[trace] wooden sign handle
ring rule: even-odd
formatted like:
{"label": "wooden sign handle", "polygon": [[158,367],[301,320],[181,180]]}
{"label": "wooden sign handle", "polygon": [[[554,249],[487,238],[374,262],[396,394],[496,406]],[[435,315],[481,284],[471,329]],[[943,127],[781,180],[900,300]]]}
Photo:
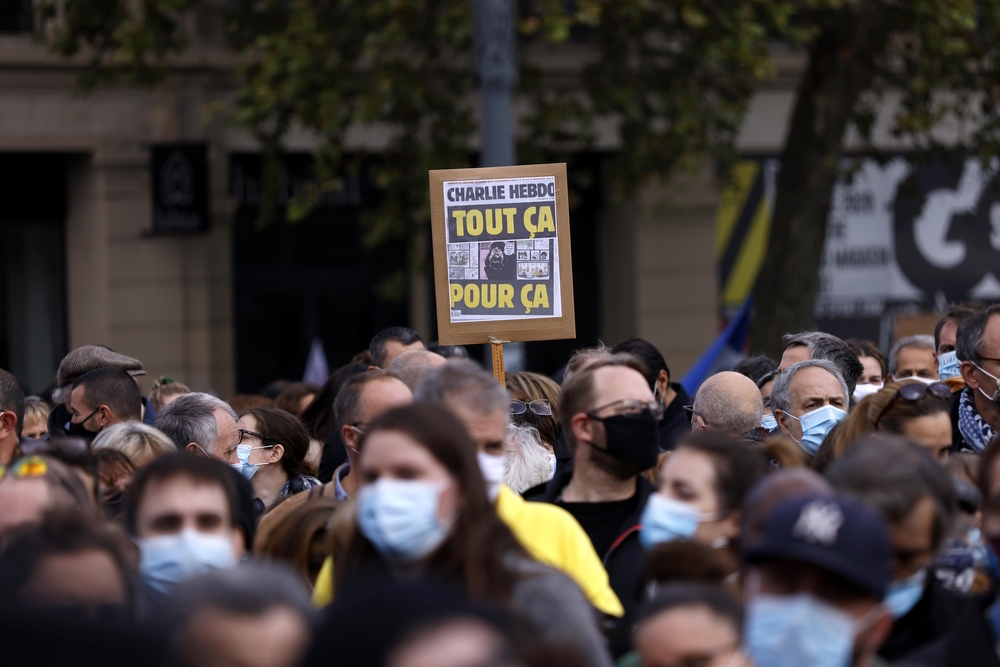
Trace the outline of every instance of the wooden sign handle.
{"label": "wooden sign handle", "polygon": [[492,349],[492,356],[493,372],[500,385],[505,388],[505,371],[503,345],[504,341],[501,341],[491,336],[490,341]]}

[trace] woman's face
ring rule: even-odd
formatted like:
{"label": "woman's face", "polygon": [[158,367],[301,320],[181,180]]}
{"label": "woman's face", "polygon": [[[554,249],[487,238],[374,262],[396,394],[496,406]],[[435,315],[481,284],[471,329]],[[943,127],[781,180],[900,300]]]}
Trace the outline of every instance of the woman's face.
{"label": "woman's face", "polygon": [[952,440],[952,427],[951,420],[947,412],[940,412],[936,414],[922,416],[907,420],[903,425],[902,434],[917,444],[928,449],[939,460],[947,459]]}
{"label": "woman's face", "polygon": [[864,369],[862,374],[857,381],[858,385],[869,384],[879,385],[883,384],[882,370],[881,366],[876,358],[868,356],[859,357]]}
{"label": "woman's face", "polygon": [[[249,463],[257,465],[273,464],[280,460],[283,449],[276,446],[263,447],[266,445],[271,445],[273,441],[266,443],[257,436],[243,433],[240,444],[249,444],[252,448],[248,459]],[[254,416],[248,414],[241,417],[237,423],[237,429],[257,433],[261,433],[258,421]],[[227,461],[232,464],[240,462],[234,447]]]}
{"label": "woman's face", "polygon": [[[713,461],[709,456],[701,452],[681,447],[673,452],[664,465],[661,474],[659,492],[669,498],[686,503],[698,509],[704,515],[721,511],[718,495],[715,488],[716,476]],[[703,544],[711,545],[718,537],[733,538],[733,522],[723,517],[719,519],[700,522],[694,540]]]}
{"label": "woman's face", "polygon": [[438,520],[445,522],[456,513],[460,502],[460,490],[457,481],[443,464],[434,457],[429,450],[409,435],[399,431],[379,430],[368,435],[361,453],[359,466],[363,483],[368,484],[383,478],[399,480],[419,480],[448,486],[440,491],[438,503]]}

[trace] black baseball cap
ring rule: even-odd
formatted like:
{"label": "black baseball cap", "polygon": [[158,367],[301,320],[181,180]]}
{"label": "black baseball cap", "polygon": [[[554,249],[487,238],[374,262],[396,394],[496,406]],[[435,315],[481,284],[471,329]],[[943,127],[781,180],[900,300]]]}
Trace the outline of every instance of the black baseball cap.
{"label": "black baseball cap", "polygon": [[778,505],[766,522],[763,540],[744,553],[744,562],[751,563],[774,558],[796,561],[813,565],[840,577],[880,600],[884,597],[891,577],[891,561],[892,554],[888,526],[879,513],[856,501],[842,496],[826,496],[812,495],[788,500]]}

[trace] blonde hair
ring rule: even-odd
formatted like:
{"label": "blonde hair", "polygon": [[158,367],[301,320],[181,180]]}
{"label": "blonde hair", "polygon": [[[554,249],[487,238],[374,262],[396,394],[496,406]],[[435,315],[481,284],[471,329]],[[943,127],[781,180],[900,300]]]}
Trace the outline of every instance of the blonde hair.
{"label": "blonde hair", "polygon": [[49,404],[37,397],[31,396],[26,398],[23,422],[25,426],[30,422],[37,421],[46,425],[51,411]]}
{"label": "blonde hair", "polygon": [[111,449],[119,451],[127,456],[137,468],[153,459],[163,455],[176,452],[178,448],[167,436],[157,429],[142,423],[133,422],[114,425],[101,431],[94,440],[92,444],[92,449]]}
{"label": "blonde hair", "polygon": [[185,385],[165,376],[161,376],[158,380],[153,383],[149,396],[150,402],[153,408],[157,413],[163,410],[169,401],[165,400],[170,397],[191,393],[191,390]]}

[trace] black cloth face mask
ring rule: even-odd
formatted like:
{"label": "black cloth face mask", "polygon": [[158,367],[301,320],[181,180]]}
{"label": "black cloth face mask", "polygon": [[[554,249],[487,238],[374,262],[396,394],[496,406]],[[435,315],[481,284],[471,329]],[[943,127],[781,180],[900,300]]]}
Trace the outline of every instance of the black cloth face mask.
{"label": "black cloth face mask", "polygon": [[659,454],[659,441],[658,420],[648,408],[638,413],[627,415],[616,415],[604,418],[589,417],[603,423],[606,436],[606,447],[603,451],[609,456],[623,462],[638,466],[643,469],[655,467]]}

